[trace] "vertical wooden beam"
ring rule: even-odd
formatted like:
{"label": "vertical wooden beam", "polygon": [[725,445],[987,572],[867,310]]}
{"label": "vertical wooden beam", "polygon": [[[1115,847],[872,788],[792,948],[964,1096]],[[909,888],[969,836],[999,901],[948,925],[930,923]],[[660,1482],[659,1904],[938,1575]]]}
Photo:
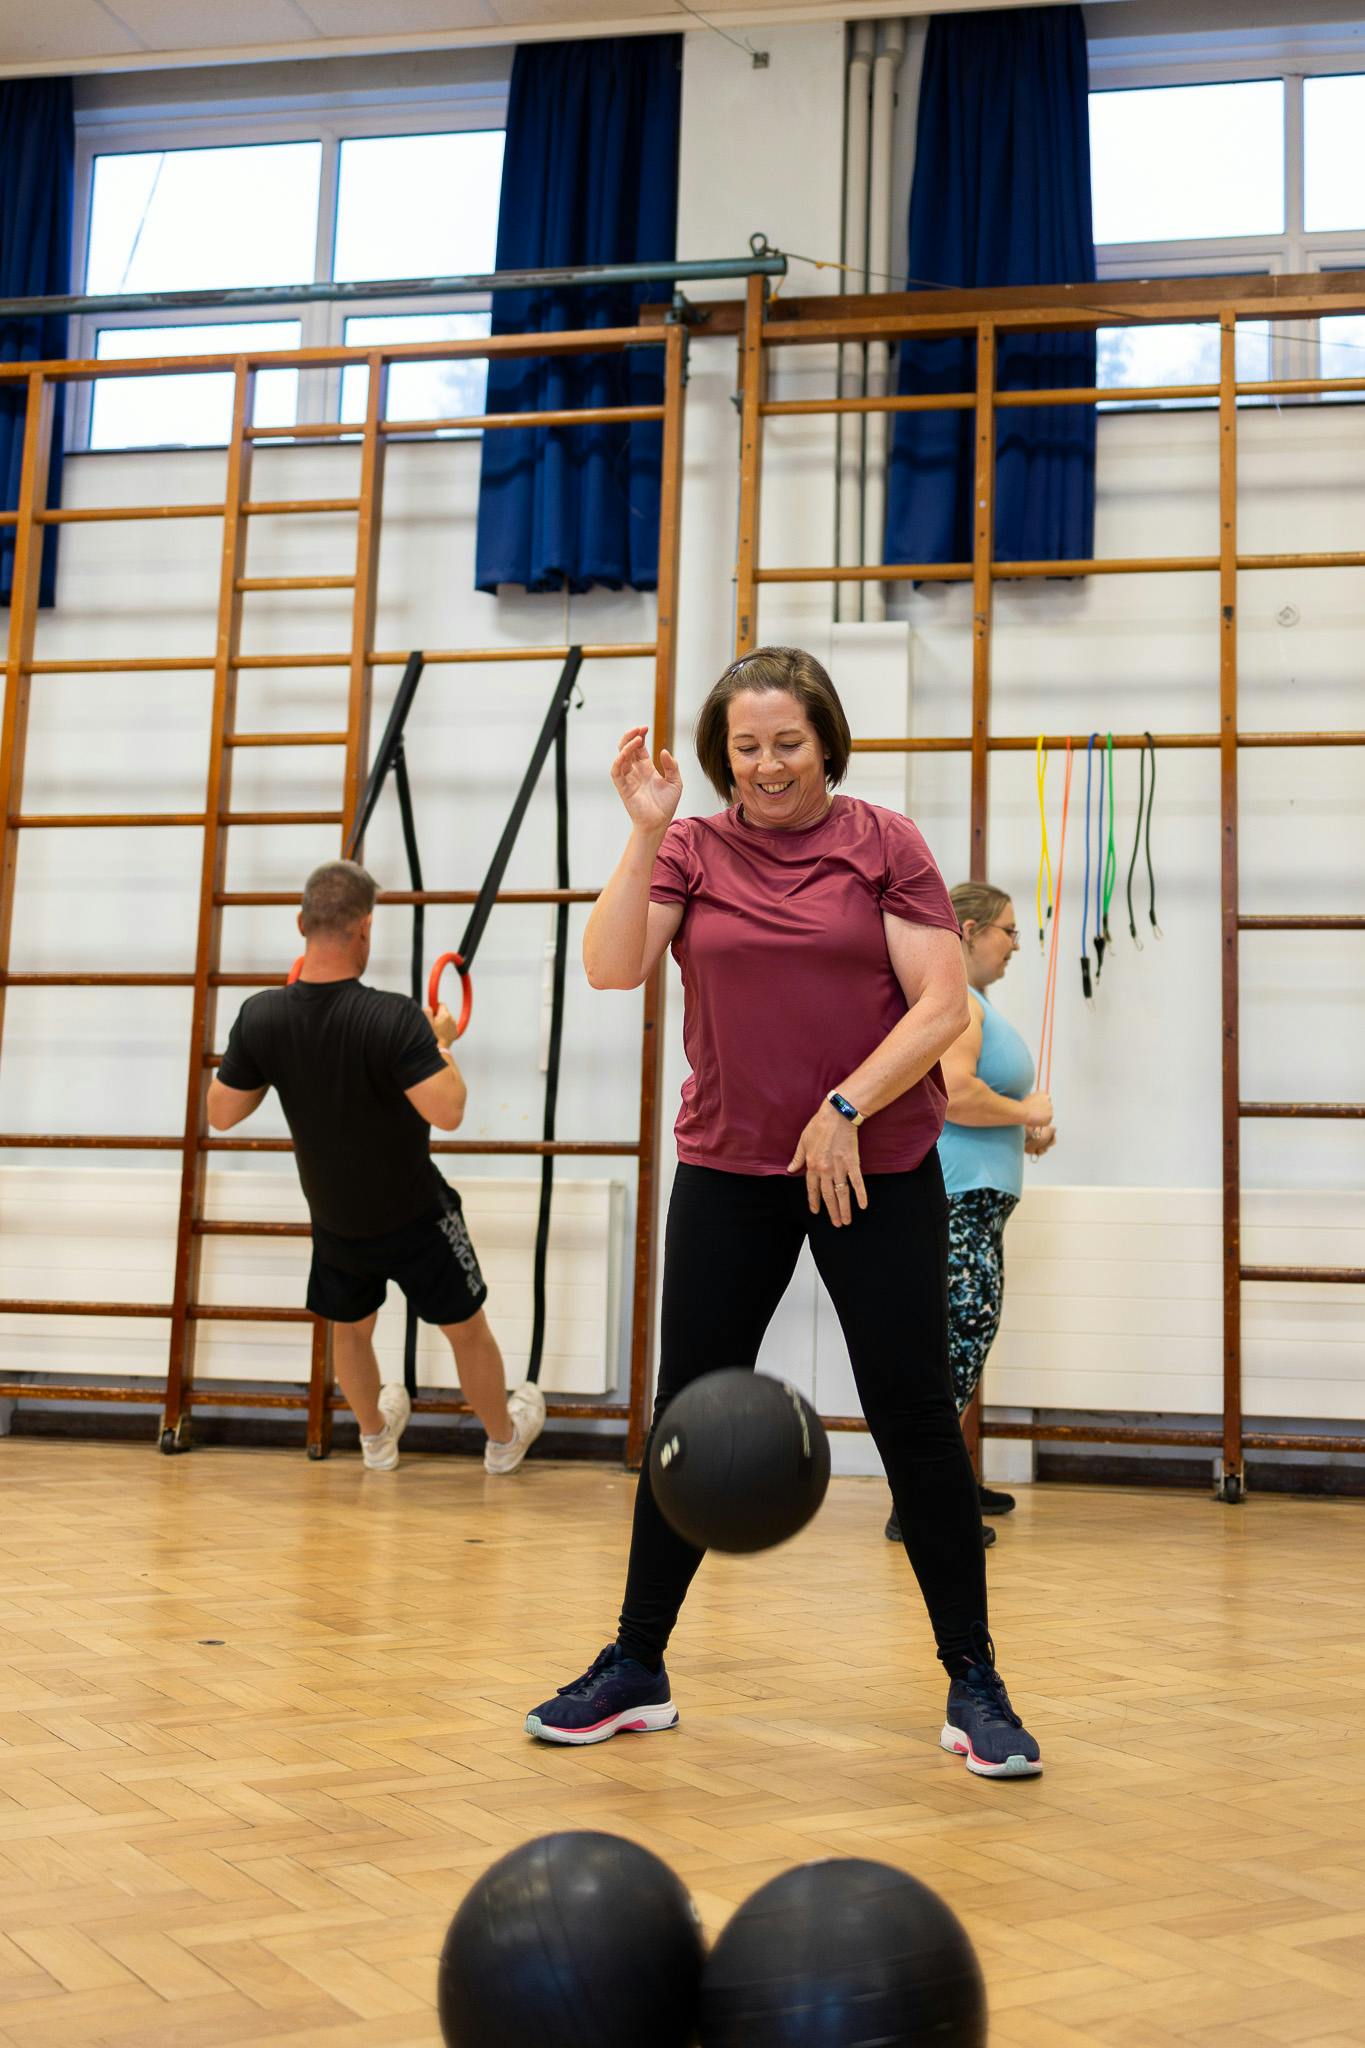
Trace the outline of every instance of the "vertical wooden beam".
{"label": "vertical wooden beam", "polygon": [[[20,836],[9,821],[21,811],[31,686],[30,666],[34,648],[44,532],[36,517],[46,506],[53,423],[54,388],[39,369],[27,378],[24,431],[15,537],[5,679],[3,726],[0,730],[0,976],[8,972]],[[6,986],[0,978],[0,1035],[3,1031]]]}
{"label": "vertical wooden beam", "polygon": [[[629,1400],[626,1463],[633,1470],[641,1463],[649,1423],[659,1220],[657,1163],[661,1136],[660,1096],[663,1053],[664,985],[662,962],[644,989]],[[662,745],[674,750],[675,695],[684,421],[688,344],[687,328],[679,322],[669,328],[665,348],[664,411],[661,474],[655,675],[652,736],[655,754]]]}
{"label": "vertical wooden beam", "polygon": [[311,1362],[306,1437],[307,1455],[314,1459],[322,1459],[330,1454],[332,1439],[334,1376],[330,1323],[317,1316],[312,1323]]}
{"label": "vertical wooden beam", "polygon": [[[349,680],[341,842],[344,847],[366,784],[369,763],[372,666],[377,597],[383,483],[387,438],[380,430],[387,402],[388,364],[378,350],[369,355],[368,396],[362,445]],[[363,844],[356,849],[356,858],[363,860]]]}
{"label": "vertical wooden beam", "polygon": [[989,734],[994,555],[996,336],[994,322],[985,319],[978,324],[973,501],[973,592],[970,840],[970,878],[987,880],[989,776],[987,743]]}
{"label": "vertical wooden beam", "polygon": [[224,885],[228,831],[220,820],[229,807],[233,749],[227,743],[234,728],[242,602],[237,585],[245,569],[248,520],[240,509],[250,494],[253,443],[249,436],[257,376],[243,359],[236,363],[220,557],[220,575],[195,970],[166,1398],[162,1421],[161,1448],[168,1452],[187,1448],[192,1388],[194,1327],[189,1311],[196,1300],[203,1239],[192,1228],[202,1208],[205,1161],[203,1148],[206,1059],[213,1050],[216,1004],[211,978],[220,965],[222,911],[216,900]]}
{"label": "vertical wooden beam", "polygon": [[1219,1494],[1226,1502],[1240,1501],[1244,1495],[1241,1325],[1240,1166],[1238,758],[1237,505],[1236,312],[1225,308],[1221,316],[1219,412],[1219,719],[1220,755],[1223,1242],[1223,1458]]}
{"label": "vertical wooden beam", "polygon": [[767,357],[762,338],[768,288],[765,276],[751,276],[747,283],[744,326],[741,343],[741,425],[735,645],[736,657],[752,651],[758,643],[758,588],[756,577],[759,559],[762,457],[762,416],[758,410],[767,393]]}
{"label": "vertical wooden beam", "polygon": [[[977,328],[973,484],[973,596],[969,870],[972,880],[987,880],[989,793],[989,736],[994,564],[996,332],[993,321],[982,320]],[[982,1396],[980,1383],[962,1417],[963,1434],[979,1480],[983,1449],[980,1431]]]}

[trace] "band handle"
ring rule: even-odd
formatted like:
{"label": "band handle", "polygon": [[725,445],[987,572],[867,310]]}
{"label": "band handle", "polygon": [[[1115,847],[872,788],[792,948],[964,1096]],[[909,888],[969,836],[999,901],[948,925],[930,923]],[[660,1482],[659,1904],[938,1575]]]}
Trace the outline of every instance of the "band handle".
{"label": "band handle", "polygon": [[293,963],[287,976],[286,986],[291,986],[299,979],[304,963],[304,956],[299,956]]}
{"label": "band handle", "polygon": [[439,1006],[440,982],[447,967],[454,966],[461,977],[462,995],[460,1011],[455,1027],[455,1035],[457,1039],[463,1036],[469,1026],[473,1004],[472,978],[459,952],[449,952],[440,956],[432,967],[428,988],[428,1008],[434,1013]]}

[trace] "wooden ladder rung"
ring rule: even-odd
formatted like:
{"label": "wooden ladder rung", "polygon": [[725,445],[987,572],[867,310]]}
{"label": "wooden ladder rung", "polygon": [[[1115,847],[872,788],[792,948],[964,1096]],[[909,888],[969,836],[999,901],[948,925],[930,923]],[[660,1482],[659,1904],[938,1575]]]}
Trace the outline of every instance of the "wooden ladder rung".
{"label": "wooden ladder rung", "polygon": [[165,1150],[179,1152],[183,1150],[183,1138],[179,1136],[117,1135],[101,1134],[0,1133],[0,1149]]}
{"label": "wooden ladder rung", "polygon": [[0,975],[0,986],[15,987],[185,987],[194,985],[194,973],[8,972]]}
{"label": "wooden ladder rung", "polygon": [[335,498],[311,500],[247,501],[240,508],[242,516],[287,516],[303,514],[358,512],[360,504],[359,498]]}
{"label": "wooden ladder rung", "polygon": [[345,745],[348,737],[346,731],[243,733],[227,735],[224,744],[229,747],[292,747]]}
{"label": "wooden ladder rung", "polygon": [[10,816],[8,823],[11,829],[189,827],[202,827],[206,821],[203,813],[73,813],[69,814],[22,814]]}
{"label": "wooden ladder rung", "polygon": [[239,592],[248,592],[353,589],[355,585],[354,574],[344,575],[311,575],[268,577],[241,576],[236,579],[234,587]]}
{"label": "wooden ladder rung", "polygon": [[1243,1101],[1238,1104],[1239,1115],[1244,1118],[1358,1119],[1365,1118],[1365,1103],[1283,1101],[1279,1102]]}
{"label": "wooden ladder rung", "polygon": [[294,825],[317,824],[340,825],[343,821],[342,811],[251,812],[227,812],[220,815],[219,822],[221,826],[244,825]]}
{"label": "wooden ladder rung", "polygon": [[271,1236],[309,1238],[313,1234],[309,1223],[274,1221],[252,1221],[195,1219],[190,1226],[194,1234],[202,1236],[237,1236],[248,1237]]}
{"label": "wooden ladder rung", "polygon": [[19,1314],[168,1318],[171,1313],[171,1303],[139,1303],[123,1301],[82,1301],[8,1298],[0,1300],[0,1313]]}
{"label": "wooden ladder rung", "polygon": [[1262,1282],[1273,1281],[1338,1284],[1365,1284],[1365,1267],[1323,1267],[1256,1265],[1244,1265],[1239,1268],[1240,1280]]}
{"label": "wooden ladder rung", "polygon": [[1243,931],[1300,930],[1340,931],[1365,930],[1365,916],[1359,915],[1251,915],[1239,916],[1237,921],[1238,929]]}

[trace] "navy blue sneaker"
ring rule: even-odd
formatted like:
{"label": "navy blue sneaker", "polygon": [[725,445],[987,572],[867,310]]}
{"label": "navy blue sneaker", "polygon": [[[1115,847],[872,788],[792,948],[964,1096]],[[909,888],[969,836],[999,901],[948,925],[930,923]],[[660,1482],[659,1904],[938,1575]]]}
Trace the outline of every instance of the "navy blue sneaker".
{"label": "navy blue sneaker", "polygon": [[972,1774],[994,1777],[1020,1777],[1042,1773],[1040,1748],[1013,1709],[1003,1682],[995,1668],[994,1646],[983,1627],[973,1645],[977,1660],[964,1677],[954,1678],[950,1684],[940,1746],[964,1757]]}
{"label": "navy blue sneaker", "polygon": [[621,1732],[652,1732],[675,1727],[680,1717],[670,1697],[668,1676],[662,1663],[656,1673],[623,1653],[615,1642],[606,1646],[583,1675],[527,1715],[526,1732],[542,1740],[564,1744],[586,1745],[603,1741]]}

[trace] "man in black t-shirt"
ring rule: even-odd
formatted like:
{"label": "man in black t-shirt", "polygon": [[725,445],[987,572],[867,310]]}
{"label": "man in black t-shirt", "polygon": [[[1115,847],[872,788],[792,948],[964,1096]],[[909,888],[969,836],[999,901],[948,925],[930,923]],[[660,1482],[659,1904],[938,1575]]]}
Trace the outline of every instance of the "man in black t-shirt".
{"label": "man in black t-shirt", "polygon": [[506,1394],[503,1360],[484,1313],[486,1290],[456,1192],[441,1177],[430,1155],[430,1125],[453,1131],[465,1114],[466,1086],[450,1051],[456,1028],[446,1008],[424,1013],[409,998],[364,986],[359,978],[368,963],[376,884],[354,861],[336,861],[317,868],[307,881],[298,922],[307,946],[298,980],[248,998],[237,1018],[206,1102],[210,1124],[225,1131],[251,1114],[274,1085],[294,1140],[296,1162],[313,1223],[313,1255],[306,1306],[331,1322],[336,1376],[360,1426],[364,1462],[369,1469],[393,1470],[412,1404],[401,1382],[382,1386],[371,1334],[392,1278],[424,1321],[438,1325],[452,1346],[462,1391],[488,1433],[484,1467],[493,1474],[514,1471],[544,1424],[544,1398],[530,1382]]}

